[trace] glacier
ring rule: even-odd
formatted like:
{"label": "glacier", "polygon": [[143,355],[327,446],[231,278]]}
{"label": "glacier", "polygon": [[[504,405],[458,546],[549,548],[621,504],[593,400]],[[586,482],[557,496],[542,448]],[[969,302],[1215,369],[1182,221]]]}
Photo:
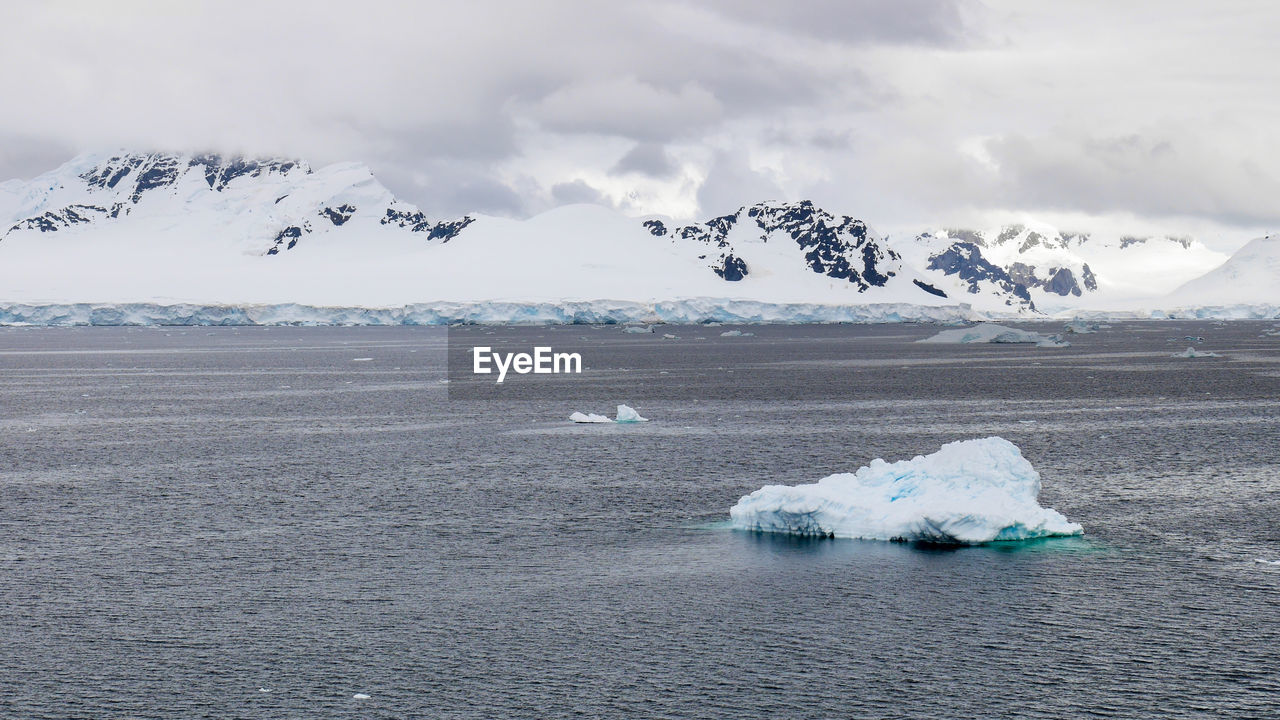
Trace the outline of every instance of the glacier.
{"label": "glacier", "polygon": [[174,325],[178,326],[325,325],[446,325],[455,324],[509,325],[610,324],[643,323],[694,324],[712,322],[740,324],[877,323],[939,323],[972,322],[982,317],[969,306],[922,306],[899,303],[860,305],[768,302],[701,297],[654,302],[602,300],[528,302],[496,301],[421,303],[387,307],[318,306],[294,303],[237,305],[178,303],[52,303],[48,304],[0,303],[0,325],[17,326]]}
{"label": "glacier", "polygon": [[948,443],[935,453],[893,463],[878,459],[852,473],[833,474],[814,483],[794,486],[767,485],[740,499],[730,510],[733,527],[743,530],[821,537],[928,542],[960,545],[1083,534],[1083,528],[1054,510],[1038,505],[1041,477],[1013,443],[995,436]]}

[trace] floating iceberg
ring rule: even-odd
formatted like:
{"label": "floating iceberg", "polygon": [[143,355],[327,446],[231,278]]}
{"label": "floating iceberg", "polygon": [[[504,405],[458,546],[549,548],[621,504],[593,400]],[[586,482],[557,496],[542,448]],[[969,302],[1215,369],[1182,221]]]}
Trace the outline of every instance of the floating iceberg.
{"label": "floating iceberg", "polygon": [[616,420],[612,420],[606,416],[592,413],[573,412],[569,419],[575,423],[629,423],[648,422],[647,418],[640,416],[636,410],[624,404],[617,405]]}
{"label": "floating iceberg", "polygon": [[624,333],[633,334],[649,334],[654,332],[653,327],[645,325],[647,326],[632,326],[626,327],[623,331]]}
{"label": "floating iceberg", "polygon": [[1210,351],[1199,351],[1192,347],[1188,347],[1186,350],[1180,353],[1174,353],[1171,357],[1178,358],[1213,358],[1222,357],[1218,354]]}
{"label": "floating iceberg", "polygon": [[616,422],[621,423],[647,422],[649,419],[640,416],[636,410],[624,404],[618,404],[616,414]]}
{"label": "floating iceberg", "polygon": [[1070,345],[1054,334],[1049,336],[990,323],[981,323],[972,327],[944,330],[930,337],[917,341],[921,343],[950,344],[998,343],[1025,344],[1034,344],[1041,347],[1065,347]]}
{"label": "floating iceberg", "polygon": [[890,464],[879,458],[854,473],[834,474],[812,484],[794,486],[768,485],[744,497],[730,510],[733,526],[745,530],[816,536],[968,544],[1082,534],[1082,528],[1054,510],[1039,506],[1040,476],[1015,445],[998,437],[947,443],[938,452]]}
{"label": "floating iceberg", "polygon": [[1091,334],[1097,332],[1100,328],[1099,324],[1076,320],[1068,323],[1064,327],[1064,331],[1069,334]]}
{"label": "floating iceberg", "polygon": [[743,332],[739,330],[731,330],[720,333],[720,337],[749,337],[754,335],[754,333],[747,332]]}

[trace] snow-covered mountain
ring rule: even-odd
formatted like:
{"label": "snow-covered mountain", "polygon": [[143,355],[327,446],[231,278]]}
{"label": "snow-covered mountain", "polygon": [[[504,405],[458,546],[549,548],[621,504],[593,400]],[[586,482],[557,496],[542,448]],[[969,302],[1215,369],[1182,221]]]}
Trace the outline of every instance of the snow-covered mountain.
{"label": "snow-covered mountain", "polygon": [[1169,297],[1171,304],[1189,306],[1207,305],[1280,304],[1280,235],[1269,235],[1253,239],[1237,251],[1224,263],[1215,269],[1180,286]]}
{"label": "snow-covered mountain", "polygon": [[914,258],[930,269],[947,271],[998,287],[1021,286],[1038,309],[1051,311],[1074,307],[1121,307],[1166,293],[1222,263],[1227,256],[1212,250],[1197,240],[1183,237],[1108,236],[1081,232],[1065,232],[1049,226],[1018,224],[983,230],[952,229],[918,234]]}
{"label": "snow-covered mountain", "polygon": [[595,205],[566,206],[523,221],[484,216],[432,218],[396,198],[363,165],[347,163],[314,169],[299,160],[124,152],[85,155],[32,180],[0,183],[0,303],[94,302],[295,303],[335,306],[391,306],[438,302],[563,303],[602,300],[636,303],[695,299],[846,306],[901,304],[937,308],[965,304],[979,311],[1018,314],[1163,295],[1226,259],[1195,241],[1170,238],[1098,238],[1041,227],[1013,226],[984,231],[948,230],[892,239],[877,233],[861,219],[829,212],[807,201],[758,203],[701,223],[683,224],[659,217],[633,219]]}

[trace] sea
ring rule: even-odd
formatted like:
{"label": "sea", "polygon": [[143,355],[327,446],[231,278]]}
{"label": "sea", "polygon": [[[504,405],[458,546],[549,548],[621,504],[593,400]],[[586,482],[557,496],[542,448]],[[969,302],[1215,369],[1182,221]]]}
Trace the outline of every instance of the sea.
{"label": "sea", "polygon": [[[617,326],[495,327],[24,327],[0,329],[0,717],[17,719],[286,718],[1280,718],[1280,336],[1274,322],[1113,321],[1062,346],[917,344],[943,328],[929,325],[657,326],[650,334]],[[991,436],[1013,441],[1042,476],[1040,502],[1084,526],[1084,536],[961,548],[750,533],[728,527],[729,507],[763,484],[793,484],[930,452],[950,441]],[[454,356],[480,346],[570,349],[582,356],[582,373],[475,375]],[[574,410],[610,415],[625,402],[650,423],[580,425],[567,421]],[[1018,324],[1048,334],[1062,324]],[[1218,357],[1174,357],[1191,347]]]}

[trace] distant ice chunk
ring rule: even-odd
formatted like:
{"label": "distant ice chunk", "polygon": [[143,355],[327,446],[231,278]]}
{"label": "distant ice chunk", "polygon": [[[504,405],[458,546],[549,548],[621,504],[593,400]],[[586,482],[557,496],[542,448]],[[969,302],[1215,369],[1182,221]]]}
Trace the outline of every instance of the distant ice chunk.
{"label": "distant ice chunk", "polygon": [[621,423],[648,422],[648,419],[640,416],[636,410],[624,404],[618,404],[616,414],[616,422]]}
{"label": "distant ice chunk", "polygon": [[917,341],[921,343],[948,344],[966,344],[985,343],[1034,344],[1041,347],[1065,347],[1070,345],[1057,335],[1043,335],[1035,332],[1016,329],[990,323],[981,323],[972,327],[944,330],[930,337]]}
{"label": "distant ice chunk", "polygon": [[575,423],[609,423],[614,422],[606,416],[595,414],[585,414],[581,412],[575,412],[570,415],[570,420]]}
{"label": "distant ice chunk", "polygon": [[1065,333],[1070,334],[1090,334],[1099,331],[1099,324],[1076,320],[1065,324],[1064,329]]}
{"label": "distant ice chunk", "polygon": [[1265,565],[1274,566],[1280,566],[1280,560],[1269,560],[1261,558],[1256,558],[1255,561],[1256,563]]}
{"label": "distant ice chunk", "polygon": [[370,695],[362,693],[355,693],[351,698],[358,700],[365,700],[370,699]]}
{"label": "distant ice chunk", "polygon": [[1199,351],[1192,347],[1188,347],[1186,350],[1180,353],[1174,353],[1171,357],[1178,358],[1213,358],[1222,357],[1218,354],[1210,351]]}
{"label": "distant ice chunk", "polygon": [[731,330],[720,333],[720,337],[749,337],[754,336],[754,333],[739,331],[741,330]]}
{"label": "distant ice chunk", "polygon": [[744,497],[729,510],[734,527],[745,530],[816,536],[968,544],[1082,534],[1082,528],[1054,510],[1039,506],[1040,476],[1015,445],[999,437],[947,443],[936,453],[890,464],[879,458],[854,473],[834,474],[815,483],[795,486],[768,485]]}
{"label": "distant ice chunk", "polygon": [[628,326],[623,331],[624,333],[633,334],[647,334],[655,332],[651,326]]}

